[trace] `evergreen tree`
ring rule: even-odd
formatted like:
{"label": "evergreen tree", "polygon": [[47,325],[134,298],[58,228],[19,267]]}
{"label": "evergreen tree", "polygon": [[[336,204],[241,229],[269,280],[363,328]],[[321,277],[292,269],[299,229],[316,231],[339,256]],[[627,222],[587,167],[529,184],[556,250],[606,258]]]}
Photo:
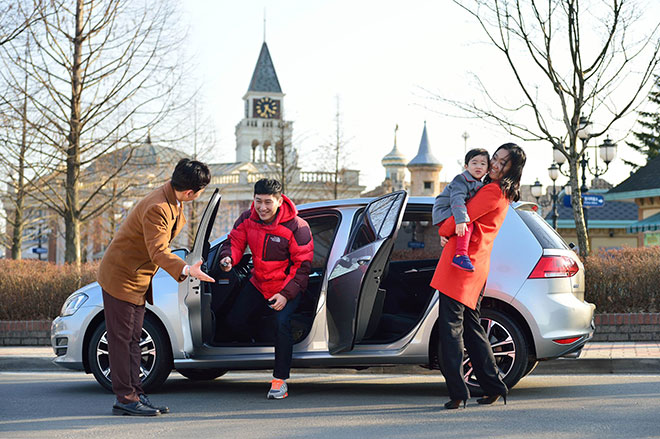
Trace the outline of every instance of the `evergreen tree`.
{"label": "evergreen tree", "polygon": [[[654,158],[660,154],[660,75],[656,75],[655,80],[655,87],[649,94],[648,100],[657,107],[654,112],[648,111],[640,111],[638,123],[642,129],[632,133],[636,142],[626,142],[630,147],[646,156],[647,161]],[[642,166],[624,159],[624,163],[630,166],[635,170]]]}

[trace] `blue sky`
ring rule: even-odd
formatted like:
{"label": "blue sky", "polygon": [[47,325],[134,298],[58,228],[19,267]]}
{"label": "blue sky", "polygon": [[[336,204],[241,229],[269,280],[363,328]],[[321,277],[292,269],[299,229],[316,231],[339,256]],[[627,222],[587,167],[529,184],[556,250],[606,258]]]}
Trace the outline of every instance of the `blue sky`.
{"label": "blue sky", "polygon": [[[266,38],[285,97],[285,118],[294,121],[294,139],[303,159],[309,161],[316,145],[328,143],[333,134],[337,95],[340,99],[344,136],[349,139],[350,166],[361,170],[361,182],[369,188],[379,184],[385,176],[379,160],[392,149],[394,126],[399,124],[398,147],[410,160],[416,154],[425,120],[433,153],[445,165],[441,179],[449,180],[460,171],[457,161],[462,160],[464,148],[463,132],[469,133],[467,147],[484,147],[492,152],[496,146],[513,138],[484,122],[446,116],[438,103],[429,99],[427,90],[471,99],[477,99],[470,72],[485,76],[503,92],[515,85],[500,56],[486,43],[483,35],[469,16],[449,0],[385,1],[351,1],[289,0],[271,1],[185,0],[183,9],[190,26],[190,51],[195,61],[195,80],[199,81],[205,109],[213,119],[217,138],[215,158],[225,162],[234,161],[234,128],[243,116],[243,96],[247,89],[264,36],[263,16],[266,12]],[[522,182],[530,185],[537,177],[546,185],[551,183],[546,173],[553,157],[550,147],[544,144],[519,142],[528,153],[528,162]],[[629,168],[617,159],[604,177],[614,184],[628,177]],[[609,133],[616,140],[623,139],[635,120],[633,116],[612,128]],[[620,141],[619,154],[635,160],[635,154]],[[657,2],[647,2],[650,12],[660,12]]]}

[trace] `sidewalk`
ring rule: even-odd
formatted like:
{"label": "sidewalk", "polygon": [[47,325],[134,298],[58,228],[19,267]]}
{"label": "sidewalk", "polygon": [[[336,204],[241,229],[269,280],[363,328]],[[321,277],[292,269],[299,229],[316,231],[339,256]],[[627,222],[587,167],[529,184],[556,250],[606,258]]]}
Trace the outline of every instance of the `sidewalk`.
{"label": "sidewalk", "polygon": [[[594,342],[586,344],[579,359],[562,359],[540,362],[533,374],[592,374],[625,373],[633,374],[642,373],[660,374],[660,342]],[[54,353],[51,347],[0,347],[0,371],[48,371],[63,372],[67,370],[53,364]],[[399,366],[395,367],[372,367],[359,373],[438,373],[416,366]],[[298,369],[297,372],[310,371]],[[320,372],[319,368],[311,371]],[[334,373],[339,372],[335,368]]]}

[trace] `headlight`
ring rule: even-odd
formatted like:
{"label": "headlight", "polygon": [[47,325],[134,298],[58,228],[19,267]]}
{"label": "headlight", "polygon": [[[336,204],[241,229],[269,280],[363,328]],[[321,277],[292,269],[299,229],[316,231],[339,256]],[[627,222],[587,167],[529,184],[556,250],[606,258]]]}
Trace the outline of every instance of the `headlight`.
{"label": "headlight", "polygon": [[60,317],[68,316],[72,315],[87,301],[88,297],[85,293],[75,293],[69,296],[63,305],[61,310]]}

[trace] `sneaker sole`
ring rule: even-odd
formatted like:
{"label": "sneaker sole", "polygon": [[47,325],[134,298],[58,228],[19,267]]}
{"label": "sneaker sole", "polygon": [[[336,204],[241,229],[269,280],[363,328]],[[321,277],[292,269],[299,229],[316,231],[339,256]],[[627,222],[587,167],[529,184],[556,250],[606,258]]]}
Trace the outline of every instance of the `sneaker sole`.
{"label": "sneaker sole", "polygon": [[288,396],[288,392],[283,395],[284,396],[280,396],[270,395],[272,394],[267,395],[267,399],[283,399],[287,397]]}
{"label": "sneaker sole", "polygon": [[113,408],[112,410],[112,414],[115,415],[136,416],[143,416],[150,417],[157,416],[161,413],[157,412],[152,414],[145,414],[131,413],[121,409]]}
{"label": "sneaker sole", "polygon": [[451,265],[460,269],[464,271],[470,272],[474,272],[476,270],[472,269],[465,268],[459,265],[452,262]]}

